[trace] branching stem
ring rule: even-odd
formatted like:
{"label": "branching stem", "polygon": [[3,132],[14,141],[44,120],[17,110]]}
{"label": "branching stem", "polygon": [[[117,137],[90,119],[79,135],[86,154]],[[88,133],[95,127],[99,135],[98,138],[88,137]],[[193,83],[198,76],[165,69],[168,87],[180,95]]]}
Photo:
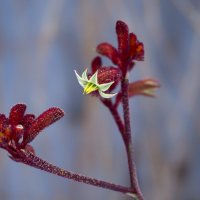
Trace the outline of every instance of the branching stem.
{"label": "branching stem", "polygon": [[24,152],[24,156],[20,159],[18,161],[38,169],[60,176],[64,178],[70,179],[78,182],[82,182],[86,184],[92,185],[94,186],[119,192],[126,194],[131,193],[132,191],[132,189],[130,188],[119,185],[118,185],[101,180],[93,178],[92,178],[82,175],[69,171],[62,169],[45,161],[29,152]]}

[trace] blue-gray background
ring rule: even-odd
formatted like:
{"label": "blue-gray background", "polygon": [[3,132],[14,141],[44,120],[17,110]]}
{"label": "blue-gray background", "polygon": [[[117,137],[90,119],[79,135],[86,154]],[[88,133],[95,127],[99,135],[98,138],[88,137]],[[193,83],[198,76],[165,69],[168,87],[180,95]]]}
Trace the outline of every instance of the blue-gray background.
{"label": "blue-gray background", "polygon": [[[134,146],[140,185],[146,199],[151,200],[200,200],[200,194],[200,129],[199,112],[200,80],[200,0],[194,0],[71,0],[0,0],[0,112],[8,114],[10,107],[17,102],[25,102],[28,106],[28,112],[34,113],[38,115],[50,106],[59,106],[65,110],[66,116],[57,123],[45,130],[33,143],[38,155],[51,162],[70,170],[124,185],[129,185],[128,172],[124,147],[115,125],[108,111],[100,103],[97,99],[82,95],[82,91],[75,78],[73,69],[77,69],[81,73],[85,67],[90,66],[91,59],[96,55],[95,48],[98,43],[108,41],[116,46],[115,27],[116,20],[120,19],[128,23],[130,30],[136,33],[145,46],[145,61],[139,63],[130,76],[131,81],[149,77],[153,77],[159,80],[162,87],[157,93],[157,99],[150,99],[143,97],[138,97],[131,101],[132,125],[134,136]],[[15,163],[8,158],[7,153],[1,150],[0,155],[0,200],[43,200],[116,199],[130,199],[121,194],[66,180],[20,164]]]}

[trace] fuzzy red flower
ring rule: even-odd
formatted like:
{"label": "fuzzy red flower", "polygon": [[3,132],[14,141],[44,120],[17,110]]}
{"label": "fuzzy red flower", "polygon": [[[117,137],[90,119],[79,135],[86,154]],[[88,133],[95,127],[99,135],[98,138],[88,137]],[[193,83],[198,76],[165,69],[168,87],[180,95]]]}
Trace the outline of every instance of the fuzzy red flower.
{"label": "fuzzy red flower", "polygon": [[136,35],[133,33],[129,33],[129,30],[127,24],[121,21],[117,21],[116,26],[116,31],[118,42],[118,48],[113,47],[111,44],[107,43],[102,43],[97,46],[97,52],[102,55],[108,57],[115,65],[119,66],[122,71],[124,76],[126,75],[127,70],[133,69],[132,68],[134,64],[134,61],[140,61],[144,60],[144,47],[143,43],[138,40]]}
{"label": "fuzzy red flower", "polygon": [[44,129],[64,116],[64,111],[59,108],[53,107],[42,113],[39,117],[35,118],[35,115],[31,114],[25,114],[26,109],[26,105],[24,104],[17,104],[11,108],[10,113],[8,119],[4,114],[0,114],[0,147],[6,149],[12,156],[14,159],[16,156],[16,151],[24,149],[34,153],[34,149],[27,143],[29,143]]}

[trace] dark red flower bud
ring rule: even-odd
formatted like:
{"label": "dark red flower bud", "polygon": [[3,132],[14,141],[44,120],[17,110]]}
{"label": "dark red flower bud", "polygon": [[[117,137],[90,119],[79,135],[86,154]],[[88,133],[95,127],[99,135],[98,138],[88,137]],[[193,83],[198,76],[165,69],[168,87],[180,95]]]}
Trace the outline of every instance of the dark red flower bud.
{"label": "dark red flower bud", "polygon": [[92,71],[92,73],[94,73],[102,66],[102,62],[100,57],[98,56],[94,58],[91,65]]}
{"label": "dark red flower bud", "polygon": [[64,111],[59,108],[57,108],[53,107],[42,113],[39,117],[35,119],[27,133],[24,137],[23,143],[26,144],[32,141],[42,130],[58,120],[64,116]]}
{"label": "dark red flower bud", "polygon": [[9,123],[12,124],[17,124],[21,123],[22,120],[26,109],[26,105],[24,104],[17,104],[11,108],[9,116]]}
{"label": "dark red flower bud", "polygon": [[107,57],[116,65],[119,65],[120,63],[119,55],[118,54],[117,49],[112,46],[111,44],[107,43],[102,43],[97,46],[97,51],[98,53]]}
{"label": "dark red flower bud", "polygon": [[128,38],[129,30],[127,24],[121,21],[117,21],[116,26],[116,30],[118,42],[118,49],[120,53],[122,53],[127,52],[128,48],[128,42],[129,36]]}
{"label": "dark red flower bud", "polygon": [[119,68],[111,67],[101,67],[98,71],[98,83],[100,84],[104,83],[108,83],[114,81],[114,82],[109,89],[109,91],[112,91],[116,86],[121,79],[121,70]]}
{"label": "dark red flower bud", "polygon": [[121,72],[118,68],[112,67],[101,67],[98,71],[98,82],[99,84],[113,82],[111,81],[118,82],[120,80],[121,76]]}

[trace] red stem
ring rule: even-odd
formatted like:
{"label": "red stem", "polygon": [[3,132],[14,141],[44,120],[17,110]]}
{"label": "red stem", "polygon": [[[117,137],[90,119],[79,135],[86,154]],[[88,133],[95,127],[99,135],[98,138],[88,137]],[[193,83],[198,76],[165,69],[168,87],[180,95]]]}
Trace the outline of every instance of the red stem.
{"label": "red stem", "polygon": [[122,101],[124,118],[124,124],[119,114],[116,106],[112,104],[113,103],[109,100],[105,99],[101,99],[101,100],[104,104],[110,111],[117,125],[123,139],[125,146],[127,154],[128,164],[130,177],[132,192],[136,194],[139,200],[143,200],[144,199],[138,183],[135,164],[133,157],[133,151],[131,134],[130,117],[129,107],[128,90],[128,83],[129,85],[128,79],[124,78],[121,82]]}
{"label": "red stem", "polygon": [[120,192],[125,194],[133,192],[132,191],[132,189],[130,188],[119,185],[118,185],[104,181],[82,175],[72,172],[62,169],[45,161],[29,152],[25,151],[23,152],[23,156],[18,160],[17,161],[41,170],[60,176],[64,178],[70,179],[78,182],[82,182],[86,184],[92,185],[98,187],[115,191]]}
{"label": "red stem", "polygon": [[129,83],[127,78],[123,78],[121,82],[122,101],[124,118],[124,122],[125,126],[124,129],[125,143],[127,154],[128,161],[129,171],[131,182],[131,187],[133,190],[132,192],[136,194],[139,200],[144,200],[141,190],[140,190],[137,178],[136,169],[134,160],[133,155],[133,150],[131,134],[130,117],[129,107],[128,90],[128,85]]}
{"label": "red stem", "polygon": [[104,104],[110,111],[115,121],[120,133],[121,133],[121,135],[125,143],[124,130],[124,126],[123,121],[122,121],[117,109],[112,103],[110,100],[106,99],[103,99],[101,100]]}

